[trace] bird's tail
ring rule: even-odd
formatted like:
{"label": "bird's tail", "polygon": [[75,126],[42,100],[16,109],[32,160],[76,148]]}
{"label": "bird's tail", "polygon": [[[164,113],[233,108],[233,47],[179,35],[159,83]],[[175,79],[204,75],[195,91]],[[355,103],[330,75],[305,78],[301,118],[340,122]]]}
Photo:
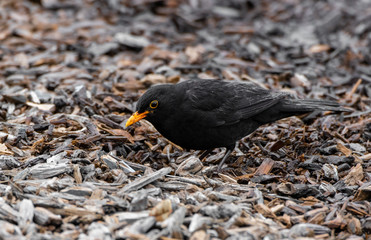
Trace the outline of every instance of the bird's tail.
{"label": "bird's tail", "polygon": [[292,116],[299,115],[312,112],[324,111],[347,112],[352,111],[343,107],[338,103],[334,101],[328,100],[299,99],[281,99],[277,104],[262,112],[256,115],[254,119],[261,123],[270,123],[280,119]]}
{"label": "bird's tail", "polygon": [[280,103],[280,111],[283,112],[295,112],[298,114],[307,112],[318,111],[328,111],[343,112],[347,112],[352,111],[348,109],[340,106],[340,104],[335,101],[327,100],[305,99],[283,99]]}

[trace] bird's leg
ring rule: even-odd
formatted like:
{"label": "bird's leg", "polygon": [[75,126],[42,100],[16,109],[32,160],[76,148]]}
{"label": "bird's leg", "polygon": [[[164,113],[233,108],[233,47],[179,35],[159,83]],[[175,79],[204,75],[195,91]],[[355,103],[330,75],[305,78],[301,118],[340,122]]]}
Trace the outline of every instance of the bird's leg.
{"label": "bird's leg", "polygon": [[219,164],[217,170],[217,172],[221,172],[220,171],[222,167],[222,166],[231,153],[234,149],[234,145],[232,149],[232,147],[227,147],[227,151],[223,158]]}
{"label": "bird's leg", "polygon": [[213,149],[208,149],[202,153],[199,158],[201,160],[206,157],[209,153],[211,153]]}

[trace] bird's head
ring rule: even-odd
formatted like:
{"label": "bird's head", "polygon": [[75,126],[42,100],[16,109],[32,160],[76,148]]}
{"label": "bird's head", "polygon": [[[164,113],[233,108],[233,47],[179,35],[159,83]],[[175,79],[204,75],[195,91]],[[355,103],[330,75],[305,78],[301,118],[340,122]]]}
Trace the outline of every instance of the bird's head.
{"label": "bird's head", "polygon": [[126,123],[126,127],[127,127],[142,119],[145,119],[153,123],[156,120],[160,120],[161,116],[166,116],[172,101],[173,92],[172,89],[173,84],[163,84],[161,85],[157,85],[152,87],[145,92],[140,98],[137,103],[136,108],[136,112],[128,119]]}

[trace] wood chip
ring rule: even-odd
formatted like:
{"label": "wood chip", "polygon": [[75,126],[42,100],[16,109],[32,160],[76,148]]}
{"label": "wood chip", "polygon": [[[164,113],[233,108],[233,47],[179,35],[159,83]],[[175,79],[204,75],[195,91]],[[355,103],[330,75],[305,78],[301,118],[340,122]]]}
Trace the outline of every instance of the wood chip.
{"label": "wood chip", "polygon": [[122,195],[131,191],[134,191],[140,189],[145,186],[159,179],[168,174],[172,171],[172,168],[168,167],[169,168],[164,168],[159,170],[159,171],[152,173],[149,174],[140,178],[139,178],[128,184],[122,189],[117,193],[120,195]]}
{"label": "wood chip", "polygon": [[273,167],[275,162],[273,160],[266,158],[256,171],[254,175],[256,176],[260,175],[269,174]]}

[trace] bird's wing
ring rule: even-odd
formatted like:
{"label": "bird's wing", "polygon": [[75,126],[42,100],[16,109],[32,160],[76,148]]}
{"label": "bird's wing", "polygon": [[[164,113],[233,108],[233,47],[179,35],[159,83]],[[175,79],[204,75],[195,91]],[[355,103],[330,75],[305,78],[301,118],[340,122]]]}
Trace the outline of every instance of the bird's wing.
{"label": "bird's wing", "polygon": [[226,125],[230,125],[251,117],[273,106],[286,96],[285,94],[277,92],[273,92],[262,88],[254,84],[235,82],[208,80],[197,80],[189,83],[186,93],[186,98],[187,106],[192,106],[186,111],[193,115],[194,119],[203,125],[206,125],[212,127]]}

